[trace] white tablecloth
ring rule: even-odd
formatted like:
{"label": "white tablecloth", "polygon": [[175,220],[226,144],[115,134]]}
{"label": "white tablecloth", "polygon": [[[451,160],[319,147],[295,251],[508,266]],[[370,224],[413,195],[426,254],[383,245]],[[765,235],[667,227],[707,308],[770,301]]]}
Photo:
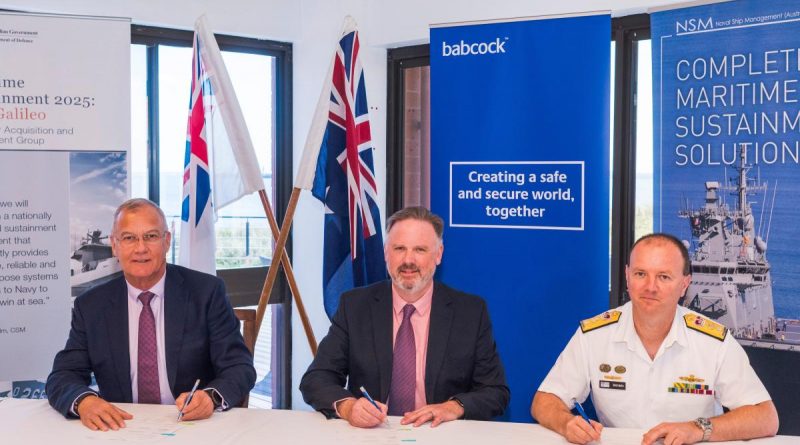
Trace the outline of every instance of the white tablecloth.
{"label": "white tablecloth", "polygon": [[[415,445],[438,444],[479,445],[532,445],[567,444],[564,439],[539,425],[501,422],[457,421],[446,423],[436,428],[425,425],[415,428],[399,425],[399,418],[393,416],[388,424],[369,430],[353,428],[341,420],[326,420],[321,414],[302,411],[242,409],[236,408],[224,413],[216,413],[209,419],[197,422],[176,422],[177,412],[173,406],[117,404],[135,416],[124,430],[93,433],[76,420],[67,420],[53,409],[43,400],[0,399],[0,444],[80,444],[96,442],[105,443],[150,443],[203,445],[248,444],[268,445],[277,444],[376,444]],[[637,430],[606,428],[603,433],[602,445],[639,445],[643,431]],[[771,445],[800,444],[800,437],[781,436],[746,442],[725,442],[725,444]]]}

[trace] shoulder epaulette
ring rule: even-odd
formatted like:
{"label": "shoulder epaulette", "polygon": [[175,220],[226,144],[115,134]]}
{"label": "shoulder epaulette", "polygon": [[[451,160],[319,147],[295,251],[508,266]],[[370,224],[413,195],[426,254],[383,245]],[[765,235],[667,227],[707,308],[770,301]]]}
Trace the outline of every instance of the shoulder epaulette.
{"label": "shoulder epaulette", "polygon": [[580,325],[582,333],[586,333],[599,328],[613,324],[618,322],[621,316],[621,312],[616,310],[611,311],[607,311],[594,317],[580,321]]}
{"label": "shoulder epaulette", "polygon": [[691,329],[702,333],[712,337],[723,342],[727,334],[728,330],[724,325],[695,314],[690,313],[683,316],[686,326]]}

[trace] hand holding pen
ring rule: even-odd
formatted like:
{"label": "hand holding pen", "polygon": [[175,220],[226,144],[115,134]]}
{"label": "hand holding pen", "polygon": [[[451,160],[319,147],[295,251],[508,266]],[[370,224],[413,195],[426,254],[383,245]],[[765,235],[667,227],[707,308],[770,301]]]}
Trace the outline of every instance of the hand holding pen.
{"label": "hand holding pen", "polygon": [[[365,386],[360,386],[360,390],[367,400],[379,411],[384,414],[385,414],[384,410],[379,406],[377,402],[373,399],[364,387]],[[388,423],[388,417],[384,417],[384,423]]]}
{"label": "hand holding pen", "polygon": [[[180,407],[180,410],[178,412],[178,422],[182,421],[184,415],[187,411],[186,408],[191,406],[192,401],[195,397],[195,393],[197,393],[197,388],[200,384],[200,379],[197,379],[188,394],[186,393],[181,394],[175,402],[175,405]],[[207,416],[198,416],[192,415],[191,418],[196,419],[201,418],[201,419],[211,416],[210,412]],[[193,411],[197,408],[196,406],[189,410],[188,409],[188,413]],[[212,413],[214,408],[214,404],[215,403],[211,402],[211,407]],[[207,393],[204,397],[208,398]],[[183,399],[183,403],[181,403],[181,399]]]}
{"label": "hand holding pen", "polygon": [[349,398],[342,401],[337,405],[337,412],[339,416],[346,420],[353,426],[363,428],[371,428],[387,421],[386,417],[387,407],[383,404],[374,400],[366,391],[363,387],[360,389],[364,397],[360,398]]}
{"label": "hand holding pen", "polygon": [[567,422],[564,436],[569,441],[573,443],[584,444],[600,440],[600,436],[603,426],[598,422],[594,421],[589,418],[581,405],[577,400],[573,399],[573,406],[580,416],[575,416]]}

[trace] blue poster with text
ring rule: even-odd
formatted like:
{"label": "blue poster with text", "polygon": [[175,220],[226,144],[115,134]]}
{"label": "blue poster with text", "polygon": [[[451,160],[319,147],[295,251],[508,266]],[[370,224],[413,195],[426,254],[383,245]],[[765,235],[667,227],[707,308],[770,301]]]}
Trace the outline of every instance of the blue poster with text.
{"label": "blue poster with text", "polygon": [[436,278],[451,286],[486,299],[495,337],[512,395],[510,406],[502,419],[529,423],[531,398],[580,322],[609,308],[609,160],[610,16],[599,14],[438,27],[431,29],[431,209],[445,219],[444,256]]}
{"label": "blue poster with text", "polygon": [[673,233],[689,246],[692,262],[692,281],[682,304],[724,324],[744,345],[800,351],[800,255],[798,251],[800,208],[795,201],[800,193],[800,22],[800,2],[787,0],[729,2],[668,11],[652,14],[654,116],[654,228]]}

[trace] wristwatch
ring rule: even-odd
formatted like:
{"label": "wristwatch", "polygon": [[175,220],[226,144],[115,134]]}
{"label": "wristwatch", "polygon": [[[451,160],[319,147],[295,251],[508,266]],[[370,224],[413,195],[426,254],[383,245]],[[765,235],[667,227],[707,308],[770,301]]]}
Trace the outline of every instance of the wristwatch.
{"label": "wristwatch", "polygon": [[219,392],[212,388],[206,388],[204,390],[212,400],[214,406],[214,410],[220,409],[223,403],[222,397]]}
{"label": "wristwatch", "polygon": [[78,407],[81,402],[86,398],[90,396],[94,396],[99,397],[96,393],[92,392],[86,392],[77,397],[73,404],[71,408],[71,412],[75,415],[79,417],[80,417],[78,410]]}
{"label": "wristwatch", "polygon": [[703,431],[703,436],[701,441],[705,442],[709,441],[712,434],[713,428],[713,423],[707,418],[700,417],[694,420],[694,424]]}

